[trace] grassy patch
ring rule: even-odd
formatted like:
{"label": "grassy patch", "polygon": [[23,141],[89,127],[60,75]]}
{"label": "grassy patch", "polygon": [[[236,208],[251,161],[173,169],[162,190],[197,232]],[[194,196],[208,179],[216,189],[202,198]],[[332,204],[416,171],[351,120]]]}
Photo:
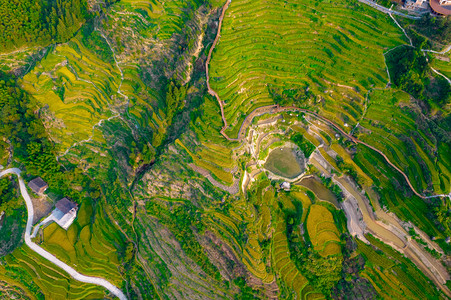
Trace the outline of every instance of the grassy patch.
{"label": "grassy patch", "polygon": [[265,168],[277,175],[284,177],[291,178],[295,178],[303,172],[303,168],[298,161],[293,149],[284,147],[286,148],[278,148],[274,149],[270,152],[268,157],[264,165]]}

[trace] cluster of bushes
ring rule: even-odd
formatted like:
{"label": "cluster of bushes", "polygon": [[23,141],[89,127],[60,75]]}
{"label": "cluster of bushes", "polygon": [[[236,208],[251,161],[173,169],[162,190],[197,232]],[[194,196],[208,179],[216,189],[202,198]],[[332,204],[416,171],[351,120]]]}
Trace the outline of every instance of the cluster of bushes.
{"label": "cluster of bushes", "polygon": [[4,217],[0,217],[0,257],[1,257],[13,251],[21,241],[23,232],[25,228],[26,219],[25,208],[22,203],[22,199],[19,195],[17,190],[10,178],[6,177],[0,178],[0,214],[5,213]]}
{"label": "cluster of bushes", "polygon": [[335,160],[338,167],[342,172],[348,175],[360,186],[362,185],[362,181],[358,175],[357,172],[353,166],[343,161],[345,160],[339,156],[337,156]]}
{"label": "cluster of bushes", "polygon": [[433,58],[427,57],[421,49],[426,47],[429,41],[412,30],[410,30],[412,42],[416,47],[398,47],[387,54],[386,59],[389,70],[392,83],[398,88],[405,91],[417,99],[421,100],[426,104],[444,105],[450,101],[451,89],[450,85],[445,78],[431,71],[429,64]]}
{"label": "cluster of bushes", "polygon": [[307,140],[304,137],[301,133],[296,133],[291,137],[291,141],[297,145],[302,151],[305,154],[306,158],[310,157],[310,156],[313,152],[315,150],[315,146]]}
{"label": "cluster of bushes", "polygon": [[415,30],[424,35],[442,44],[449,44],[451,40],[451,17],[436,17],[429,14],[425,14],[416,24],[416,26],[414,26]]}
{"label": "cluster of bushes", "polygon": [[342,189],[337,185],[333,183],[331,177],[325,177],[320,175],[320,177],[322,182],[335,196],[339,202],[343,201],[344,197]]}
{"label": "cluster of bushes", "polygon": [[418,98],[424,93],[424,82],[428,69],[428,63],[421,50],[409,47],[400,47],[390,52],[387,56],[387,61],[392,79],[394,85],[399,88]]}
{"label": "cluster of bushes", "polygon": [[248,286],[244,277],[239,277],[233,280],[234,284],[240,288],[240,292],[237,294],[235,294],[234,299],[237,300],[250,300],[257,299],[259,298],[255,296],[258,292],[259,291],[253,289],[249,286]]}
{"label": "cluster of bushes", "polygon": [[95,30],[94,20],[93,19],[88,22],[81,28],[82,34],[82,42],[85,47],[93,52],[104,61],[114,65],[114,55],[106,41],[100,34],[97,30]]}
{"label": "cluster of bushes", "polygon": [[310,98],[311,94],[309,90],[308,86],[299,88],[294,88],[286,89],[275,86],[271,84],[268,84],[268,90],[275,103],[282,106],[295,105],[299,105],[305,102]]}
{"label": "cluster of bushes", "polygon": [[4,177],[0,179],[0,213],[3,211],[8,211],[14,209],[18,207],[18,202],[17,192],[11,182],[7,177]]}

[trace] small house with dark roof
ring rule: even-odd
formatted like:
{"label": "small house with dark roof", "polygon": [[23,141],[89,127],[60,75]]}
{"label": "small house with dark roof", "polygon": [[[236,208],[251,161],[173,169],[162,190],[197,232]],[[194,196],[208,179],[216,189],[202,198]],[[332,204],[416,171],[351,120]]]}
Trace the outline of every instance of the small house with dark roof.
{"label": "small house with dark roof", "polygon": [[48,187],[48,184],[39,177],[37,177],[29,182],[28,185],[32,190],[34,193],[39,194],[43,194]]}
{"label": "small house with dark roof", "polygon": [[74,202],[71,201],[65,197],[57,202],[55,210],[52,213],[53,218],[56,223],[66,230],[69,228],[69,227],[73,222],[75,220],[78,208],[78,204]]}

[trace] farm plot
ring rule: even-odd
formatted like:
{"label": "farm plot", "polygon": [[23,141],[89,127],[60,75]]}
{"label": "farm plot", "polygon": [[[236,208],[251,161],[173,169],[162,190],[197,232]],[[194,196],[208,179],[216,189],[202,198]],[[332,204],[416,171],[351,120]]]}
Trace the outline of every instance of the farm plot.
{"label": "farm plot", "polygon": [[302,0],[288,2],[260,0],[256,1],[244,0],[236,0],[231,3],[225,15],[220,40],[214,51],[210,67],[211,85],[225,103],[225,115],[230,128],[226,131],[230,136],[235,137],[244,118],[255,108],[275,103],[270,92],[271,88],[284,91],[302,91],[308,88],[310,93],[322,99],[323,109],[329,117],[347,122],[354,122],[361,113],[364,93],[372,86],[384,87],[388,80],[384,62],[383,52],[403,42],[402,33],[388,16],[347,1],[335,1],[323,6],[316,1]]}
{"label": "farm plot", "polygon": [[[61,228],[54,222],[44,229],[42,247],[46,249],[63,261],[70,265],[76,265],[76,269],[85,275],[106,278],[117,286],[121,285],[123,280],[118,268],[120,263],[118,253],[121,249],[117,249],[115,245],[119,245],[123,247],[122,237],[117,233],[110,231],[111,226],[105,218],[99,206],[94,213],[91,202],[85,201],[81,206],[76,220],[67,231]],[[92,225],[91,220],[96,220]]]}
{"label": "farm plot", "polygon": [[0,277],[7,280],[12,278],[13,282],[18,282],[40,299],[42,296],[49,299],[101,299],[105,298],[105,290],[101,287],[94,285],[80,282],[73,279],[62,270],[58,268],[35,253],[26,246],[22,246],[9,255],[3,258],[4,262],[0,267]]}
{"label": "farm plot", "polygon": [[314,249],[319,252],[321,256],[325,257],[333,255],[341,254],[340,239],[340,234],[334,222],[333,216],[326,207],[317,204],[313,204],[315,205],[310,206],[310,210],[307,219],[307,230]]}
{"label": "farm plot", "polygon": [[379,294],[384,298],[388,298],[397,299],[401,298],[406,299],[435,299],[440,298],[440,293],[423,273],[419,271],[413,263],[398,252],[371,236],[367,236],[372,245],[376,246],[378,250],[382,250],[384,252],[375,251],[375,248],[360,241],[357,242],[358,246],[358,251],[364,255],[366,259],[366,266],[364,270],[361,274],[368,279]]}
{"label": "farm plot", "polygon": [[[285,222],[280,222],[275,226],[275,230],[272,245],[272,255],[274,263],[274,268],[286,285],[288,287],[292,289],[298,294],[301,299],[311,299],[313,295],[323,297],[323,295],[315,293],[313,288],[305,277],[300,273],[295,264],[290,258],[290,253],[286,233],[286,226]],[[310,297],[307,295],[312,294]]]}
{"label": "farm plot", "polygon": [[[431,190],[438,194],[449,193],[451,175],[450,171],[451,165],[450,153],[445,143],[438,141],[431,135],[432,125],[437,126],[429,123],[424,119],[406,108],[400,106],[409,100],[408,95],[402,92],[382,91],[372,91],[369,97],[371,104],[364,118],[361,123],[364,129],[371,130],[371,134],[360,134],[359,138],[381,150],[393,162],[401,169],[405,171],[415,188],[420,191]],[[410,153],[406,157],[405,153]]]}

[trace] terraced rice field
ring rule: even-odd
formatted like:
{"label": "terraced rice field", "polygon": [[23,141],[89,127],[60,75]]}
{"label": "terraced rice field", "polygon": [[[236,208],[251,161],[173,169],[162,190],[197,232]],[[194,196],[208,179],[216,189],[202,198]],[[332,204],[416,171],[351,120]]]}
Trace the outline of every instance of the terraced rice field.
{"label": "terraced rice field", "polygon": [[211,86],[225,103],[225,116],[230,126],[227,131],[230,136],[235,137],[244,118],[255,108],[274,103],[268,90],[269,85],[286,90],[309,88],[321,103],[325,115],[330,115],[333,119],[344,118],[337,112],[344,112],[347,119],[341,121],[354,123],[363,110],[362,105],[365,91],[374,86],[384,87],[388,80],[384,62],[383,51],[403,43],[402,33],[388,16],[359,5],[343,1],[336,1],[325,4],[309,0],[284,1],[252,0],[233,0],[227,11],[224,20],[220,40],[214,51],[210,67]]}
{"label": "terraced rice field", "polygon": [[451,78],[451,64],[449,60],[450,56],[449,51],[448,54],[442,55],[439,56],[445,58],[443,59],[448,59],[448,61],[436,58],[433,63],[434,68],[438,70],[441,73],[449,78]]}
{"label": "terraced rice field", "polygon": [[[153,1],[145,0],[141,1],[125,0],[115,4],[110,11],[110,17],[117,22],[113,29],[118,32],[114,35],[120,35],[129,40],[125,40],[121,43],[127,45],[133,44],[138,39],[145,39],[150,37],[154,39],[163,40],[170,40],[174,34],[180,33],[186,22],[186,15],[190,10],[199,6],[202,2],[198,0],[180,1],[182,0],[168,1],[157,0]],[[135,28],[137,34],[133,35],[127,34],[127,35],[118,33],[128,28]],[[123,15],[117,18],[118,15],[124,14],[124,12],[132,12],[125,17]]]}
{"label": "terraced rice field", "polygon": [[340,234],[334,222],[333,216],[326,207],[316,204],[315,204],[310,207],[309,213],[307,219],[307,230],[311,241],[313,245],[314,250],[318,251],[321,255],[325,257],[327,256],[341,254],[340,237],[339,239]]}
{"label": "terraced rice field", "polygon": [[[68,264],[76,266],[77,271],[85,275],[106,278],[113,284],[117,286],[121,285],[123,280],[118,268],[120,263],[116,246],[124,247],[122,237],[116,232],[110,231],[111,226],[103,216],[101,208],[98,206],[94,217],[91,203],[86,201],[80,207],[76,221],[66,231],[54,223],[45,228],[43,233],[44,239],[41,246]],[[93,218],[95,222],[91,224]]]}
{"label": "terraced rice field", "polygon": [[[188,153],[192,159],[194,164],[199,167],[203,169],[208,171],[213,177],[215,179],[224,184],[229,185],[233,184],[234,179],[232,174],[229,169],[223,167],[229,166],[233,166],[233,162],[231,161],[230,156],[225,155],[220,155],[216,153],[212,154],[212,150],[204,149],[197,153],[191,152],[181,141],[177,139],[176,144],[178,145]],[[207,153],[210,155],[205,155]]]}
{"label": "terraced rice field", "polygon": [[[122,118],[120,114],[126,112],[125,118],[131,119],[137,128],[149,127],[156,131],[161,118],[153,112],[149,99],[155,99],[159,96],[139,78],[139,68],[132,63],[122,67],[124,76],[122,81],[120,71],[112,59],[113,53],[109,52],[109,60],[102,59],[94,50],[88,49],[85,38],[90,39],[81,32],[68,43],[59,45],[49,51],[45,58],[29,73],[24,77],[22,83],[23,87],[39,101],[44,108],[42,111],[44,122],[48,124],[48,129],[52,139],[58,142],[60,152],[63,152],[71,146],[82,141],[88,141],[103,143],[104,139],[93,130],[100,128],[102,123],[115,118]],[[97,43],[104,42],[100,46],[108,52],[108,45],[96,30],[91,35],[96,35]],[[122,93],[127,94],[127,98],[117,93],[119,86]]]}
{"label": "terraced rice field", "polygon": [[101,299],[105,298],[105,290],[101,287],[91,284],[87,284],[74,280],[66,273],[41,257],[24,245],[16,250],[11,254],[3,258],[4,264],[0,266],[0,278],[9,279],[13,279],[12,285],[16,281],[31,294],[41,299],[43,295],[47,299]]}
{"label": "terraced rice field", "polygon": [[[114,125],[137,131],[146,135],[164,133],[167,126],[163,109],[164,97],[159,91],[160,83],[148,84],[150,79],[143,75],[143,69],[146,61],[162,62],[173,56],[179,49],[173,45],[175,35],[180,34],[186,29],[186,23],[192,16],[187,15],[191,10],[199,8],[201,1],[122,1],[115,4],[110,8],[103,24],[97,25],[100,29],[90,28],[88,24],[69,42],[50,48],[44,59],[23,78],[22,84],[25,90],[32,94],[44,108],[41,113],[52,138],[59,146],[59,152],[63,153],[72,146],[83,143],[100,145],[106,141],[97,130],[106,122],[117,119],[127,123]],[[200,29],[193,25],[187,35],[195,36]],[[177,70],[177,74],[186,72]],[[190,43],[188,49],[194,48]],[[173,49],[167,54],[167,49]],[[164,72],[163,69],[154,72]]]}
{"label": "terraced rice field", "polygon": [[69,43],[59,45],[49,51],[45,58],[29,73],[24,77],[22,82],[24,89],[32,95],[45,107],[44,114],[44,122],[54,125],[49,127],[49,132],[53,139],[61,145],[61,150],[65,150],[74,143],[89,138],[92,134],[93,126],[103,119],[107,119],[115,114],[114,108],[118,106],[123,99],[112,100],[111,95],[115,93],[120,83],[120,75],[117,69],[113,64],[103,61],[85,47],[84,47],[80,34]]}
{"label": "terraced rice field", "polygon": [[[257,189],[255,201],[261,205],[260,210],[262,214],[258,213],[254,206],[242,201],[234,202],[232,207],[229,211],[229,216],[216,212],[212,213],[212,221],[209,225],[220,233],[223,237],[229,241],[232,246],[241,249],[237,252],[242,262],[247,268],[251,274],[262,281],[263,285],[272,283],[275,279],[274,274],[269,271],[267,263],[267,254],[261,245],[262,242],[270,237],[271,227],[271,217],[269,207],[272,201],[262,202],[264,198],[269,198],[273,199],[274,191],[270,188],[264,192],[264,197],[261,189]],[[246,235],[246,242],[240,242],[243,232],[241,227],[243,223],[247,224],[245,235]],[[266,187],[267,182],[262,186]]]}
{"label": "terraced rice field", "polygon": [[291,288],[298,294],[300,299],[320,299],[325,297],[322,294],[315,292],[313,288],[305,277],[300,273],[295,264],[290,258],[290,253],[286,233],[286,226],[285,222],[280,222],[276,224],[272,244],[272,255],[274,263],[274,268],[287,287]]}
{"label": "terraced rice field", "polygon": [[358,240],[358,251],[364,254],[367,259],[367,263],[365,269],[362,273],[363,277],[368,279],[382,298],[413,299],[432,299],[439,298],[438,293],[433,284],[414,266],[412,262],[408,260],[399,253],[370,236],[369,238],[372,244],[376,246],[385,253],[375,251],[372,246],[367,245]]}
{"label": "terraced rice field", "polygon": [[[382,91],[375,90],[371,93],[369,97],[371,104],[364,118],[361,123],[363,128],[371,130],[371,134],[364,133],[357,137],[381,150],[384,154],[402,170],[404,170],[418,191],[432,190],[437,194],[448,193],[450,189],[451,172],[450,174],[451,162],[449,149],[443,144],[438,142],[430,136],[429,130],[421,127],[417,116],[407,110],[400,107],[403,102],[408,102],[408,95],[402,92]],[[409,153],[408,157],[403,153]],[[429,182],[432,186],[428,187]]]}

